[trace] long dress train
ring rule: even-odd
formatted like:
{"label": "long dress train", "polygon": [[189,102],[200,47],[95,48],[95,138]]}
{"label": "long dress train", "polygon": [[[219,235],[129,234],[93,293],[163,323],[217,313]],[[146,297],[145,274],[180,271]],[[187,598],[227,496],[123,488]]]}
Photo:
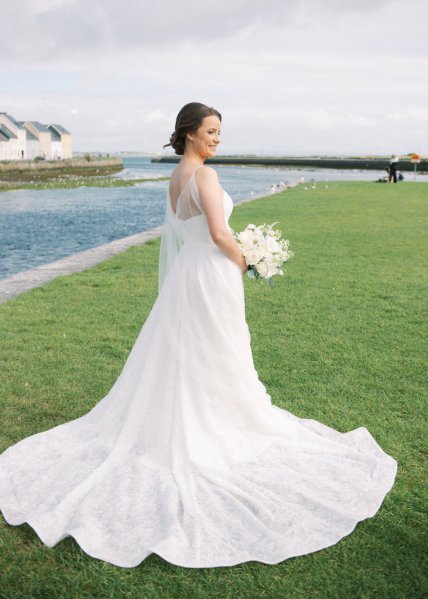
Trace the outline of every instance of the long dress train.
{"label": "long dress train", "polygon": [[[168,197],[163,242],[161,251],[159,295],[134,344],[121,373],[108,394],[85,416],[19,441],[0,455],[0,507],[7,522],[15,526],[27,521],[45,544],[51,547],[71,535],[88,555],[124,567],[134,567],[153,552],[174,564],[186,567],[228,566],[252,560],[272,564],[333,545],[353,530],[358,522],[375,514],[394,482],[398,463],[383,451],[365,427],[342,433],[311,419],[301,419],[273,404],[255,369],[246,319],[241,269],[212,242],[199,197],[194,170],[179,198],[175,215]],[[234,206],[226,191],[223,199],[226,224]]]}

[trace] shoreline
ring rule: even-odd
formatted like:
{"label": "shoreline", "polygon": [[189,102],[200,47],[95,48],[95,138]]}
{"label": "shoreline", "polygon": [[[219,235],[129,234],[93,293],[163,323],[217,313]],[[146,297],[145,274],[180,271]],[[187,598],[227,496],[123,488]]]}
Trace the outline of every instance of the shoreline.
{"label": "shoreline", "polygon": [[42,189],[50,187],[68,187],[71,181],[87,180],[107,177],[121,171],[124,167],[122,159],[113,157],[103,159],[91,158],[51,160],[32,160],[0,161],[0,191],[28,189]]}
{"label": "shoreline", "polygon": [[147,241],[160,236],[162,227],[160,226],[85,250],[70,255],[52,262],[41,265],[32,269],[20,272],[0,280],[0,305],[21,293],[43,285],[60,276],[82,271],[99,263],[133,246],[142,245]]}
{"label": "shoreline", "polygon": [[[161,236],[163,225],[156,227],[78,252],[52,262],[41,265],[32,269],[20,272],[0,280],[0,304],[4,303],[22,293],[45,284],[60,276],[82,271],[108,259],[132,246],[144,245],[147,241]],[[246,198],[233,204],[236,206],[279,193],[296,186],[301,182],[290,183],[268,193],[264,193]]]}
{"label": "shoreline", "polygon": [[142,183],[157,181],[163,181],[169,179],[169,177],[142,178],[133,179],[113,178],[108,175],[104,176],[92,175],[93,176],[80,177],[76,175],[71,175],[60,178],[51,178],[44,181],[32,182],[23,182],[3,181],[0,177],[0,192],[17,191],[28,190],[33,191],[63,189],[74,189],[82,187],[96,187],[101,188],[106,187],[110,188],[117,187],[131,187],[136,186]]}

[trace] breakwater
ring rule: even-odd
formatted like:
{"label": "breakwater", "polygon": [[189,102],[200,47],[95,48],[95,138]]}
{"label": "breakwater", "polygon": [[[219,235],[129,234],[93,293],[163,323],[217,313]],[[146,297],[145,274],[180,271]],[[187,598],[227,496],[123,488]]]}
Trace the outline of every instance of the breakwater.
{"label": "breakwater", "polygon": [[[339,158],[333,157],[329,158],[293,157],[251,157],[229,156],[218,156],[218,157],[206,159],[205,164],[233,165],[270,166],[278,166],[303,168],[307,167],[316,168],[351,169],[374,170],[384,170],[388,165],[389,161],[389,157],[358,158]],[[150,162],[165,163],[178,163],[182,156],[171,155],[152,158]],[[402,158],[398,164],[398,169],[402,171],[414,171],[414,165],[409,158]],[[418,172],[428,172],[428,159],[423,159],[417,166]]]}
{"label": "breakwater", "polygon": [[57,177],[65,175],[77,175],[81,176],[104,175],[112,174],[123,170],[123,162],[121,158],[114,157],[105,159],[70,159],[50,161],[46,160],[34,161],[29,160],[11,161],[0,161],[0,180],[13,181],[39,180]]}

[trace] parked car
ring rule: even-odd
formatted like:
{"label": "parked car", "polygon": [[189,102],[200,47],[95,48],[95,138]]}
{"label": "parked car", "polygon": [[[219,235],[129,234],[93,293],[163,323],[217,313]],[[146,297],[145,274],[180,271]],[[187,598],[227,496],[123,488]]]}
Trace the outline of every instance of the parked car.
{"label": "parked car", "polygon": [[45,157],[41,155],[37,156],[33,159],[36,161],[46,160],[45,159]]}

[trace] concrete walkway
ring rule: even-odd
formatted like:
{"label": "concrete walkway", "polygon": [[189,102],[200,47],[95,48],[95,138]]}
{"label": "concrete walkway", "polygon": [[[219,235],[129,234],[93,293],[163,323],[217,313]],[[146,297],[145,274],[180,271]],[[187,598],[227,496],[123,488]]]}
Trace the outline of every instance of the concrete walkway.
{"label": "concrete walkway", "polygon": [[[65,275],[80,271],[97,264],[116,254],[121,252],[132,246],[142,245],[149,240],[160,236],[162,232],[162,225],[143,232],[125,237],[72,255],[67,257],[17,274],[0,280],[0,304],[23,292],[42,285],[61,275]],[[300,184],[298,182],[291,184],[287,184],[276,190],[253,196],[235,203],[235,206],[284,191],[284,190]]]}
{"label": "concrete walkway", "polygon": [[156,227],[143,232],[120,239],[80,252],[59,260],[25,271],[19,273],[10,277],[0,280],[0,304],[23,292],[42,285],[52,280],[61,275],[65,275],[81,271],[107,259],[112,256],[123,251],[132,246],[143,245],[146,241],[160,236],[162,231],[162,227]]}

